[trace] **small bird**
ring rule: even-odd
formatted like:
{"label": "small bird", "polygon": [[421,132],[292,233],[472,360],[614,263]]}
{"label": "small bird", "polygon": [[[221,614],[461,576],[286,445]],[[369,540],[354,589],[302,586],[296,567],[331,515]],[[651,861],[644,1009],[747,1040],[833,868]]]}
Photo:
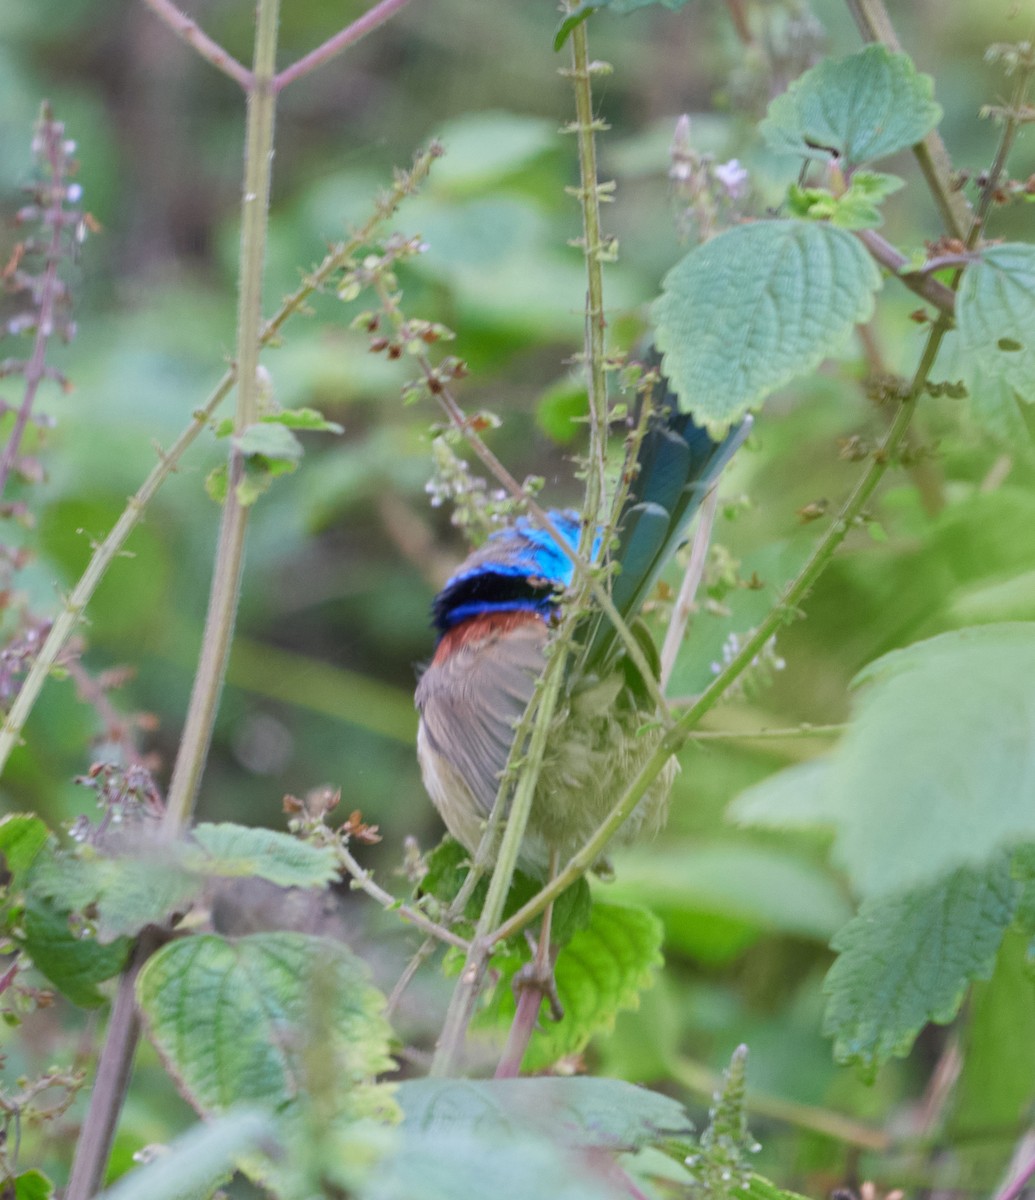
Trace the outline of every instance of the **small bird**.
{"label": "small bird", "polygon": [[[439,637],[434,657],[419,681],[415,697],[420,716],[417,747],[424,784],[452,836],[473,854],[480,843],[521,718],[546,664],[547,644],[558,617],[561,598],[574,575],[573,562],[550,533],[524,518],[493,534],[462,563],[433,601],[433,621]],[[581,619],[539,781],[518,864],[525,873],[544,880],[552,862],[565,861],[586,842],[659,743],[658,710],[639,674],[625,656],[623,641],[602,612],[593,611]],[[628,464],[629,491],[618,520],[610,598],[627,627],[648,597],[668,559],[685,538],[692,517],[748,431],[749,419],[717,442],[687,414],[679,412],[675,395],[661,383],[653,390],[665,393],[650,413],[634,463]],[[677,763],[672,758],[621,829],[621,841],[657,831],[664,820]],[[574,550],[582,528],[575,512],[553,510],[548,515],[558,535]],[[642,627],[634,631],[656,663],[656,654]],[[592,554],[600,556],[602,537],[598,532]]]}

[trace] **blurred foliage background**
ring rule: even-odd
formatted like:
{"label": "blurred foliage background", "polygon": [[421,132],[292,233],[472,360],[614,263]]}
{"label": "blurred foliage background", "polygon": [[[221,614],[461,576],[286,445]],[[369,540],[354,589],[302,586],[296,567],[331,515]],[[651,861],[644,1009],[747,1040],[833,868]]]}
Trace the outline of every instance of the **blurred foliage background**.
{"label": "blurred foliage background", "polygon": [[[576,206],[563,190],[576,179],[573,142],[558,134],[573,105],[551,44],[557,13],[544,1],[492,5],[413,3],[387,26],[285,93],[279,120],[266,308],[270,312],[332,240],[363,219],[377,190],[434,135],[447,147],[422,196],[405,204],[396,222],[430,247],[404,279],[407,313],[447,323],[472,371],[460,400],[504,418],[488,440],[516,475],[543,474],[551,504],[574,499],[581,391],[566,362],[581,342],[583,285]],[[59,357],[76,390],[45,398],[57,425],[36,449],[48,474],[24,494],[39,522],[25,537],[38,556],[21,580],[39,612],[50,611],[150,467],[218,379],[231,349],[243,106],[236,86],[189,53],[143,6],[123,0],[3,0],[0,45],[0,189],[8,216],[30,171],[30,132],[41,98],[49,98],[78,144],[85,205],[102,229],[84,245],[74,281],[79,336]],[[238,637],[201,802],[201,818],[283,826],[282,795],[330,784],[385,835],[365,859],[390,880],[410,834],[430,846],[441,831],[415,768],[412,685],[431,648],[429,600],[466,546],[425,493],[435,412],[399,402],[405,367],[371,355],[340,302],[322,297],[265,358],[281,405],[313,405],[346,428],[343,437],[311,437],[303,465],[260,502],[252,525]],[[907,1183],[914,1158],[887,1159],[801,1126],[802,1104],[920,1139],[938,1102],[929,1078],[953,1033],[931,1029],[911,1059],[885,1070],[872,1087],[835,1065],[820,1031],[827,940],[853,910],[819,838],[739,832],[722,820],[728,800],[781,765],[822,752],[822,737],[698,742],[684,756],[670,826],[656,845],[623,854],[614,891],[650,903],[666,922],[665,976],[590,1054],[596,1070],[668,1085],[700,1110],[711,1070],[747,1041],[752,1085],[770,1098],[754,1121],[767,1174],[812,1191],[868,1173]],[[757,729],[843,721],[851,676],[879,653],[964,622],[1035,615],[1035,497],[1025,421],[1013,415],[999,443],[971,422],[963,400],[922,410],[914,441],[932,452],[910,471],[894,473],[873,508],[874,526],[854,533],[777,649],[786,669],[710,717],[710,729]],[[603,175],[619,185],[604,218],[621,251],[605,276],[614,344],[626,349],[644,326],[647,303],[684,247],[667,173],[676,117],[690,112],[695,147],[749,168],[756,212],[777,200],[787,181],[752,133],[769,97],[820,53],[855,50],[858,36],[839,0],[696,2],[677,15],[658,8],[592,20],[591,51],[616,67],[597,87],[598,111],[613,127],[600,141]],[[700,691],[730,632],[751,628],[817,536],[798,510],[840,501],[860,469],[839,452],[839,439],[874,437],[887,422],[864,383],[873,370],[910,374],[925,332],[908,318],[917,298],[889,288],[870,338],[832,367],[772,400],[723,489],[729,502],[715,538],[759,589],[715,590],[695,619],[672,691]],[[94,669],[129,663],[137,671],[116,702],[158,717],[146,747],[171,764],[199,643],[219,512],[202,485],[225,447],[205,436],[148,513],[90,608],[86,662]],[[920,0],[890,5],[906,50],[934,77],[953,163],[976,174],[988,164],[996,139],[977,111],[1000,96],[1003,80],[982,58],[988,42],[1024,36],[1015,3]],[[66,682],[50,682],[3,784],[4,808],[36,810],[56,825],[92,808],[92,795],[71,782],[95,757],[96,718]],[[143,1141],[164,1140],[183,1122],[183,1109],[154,1062],[144,1057],[120,1144],[122,1160]],[[347,904],[348,937],[368,944],[382,984],[392,984],[414,940],[364,902]],[[366,6],[297,0],[284,9],[281,62],[306,52]],[[941,231],[911,161],[890,164],[913,184],[891,201],[886,236],[909,252]],[[249,59],[252,7],[236,0],[203,0],[188,9],[231,52]],[[958,1143],[945,1177],[990,1182],[1005,1160],[1013,1133]],[[412,992],[403,1033],[419,1045],[435,1033],[445,988],[430,971]],[[1022,237],[1030,207],[999,213],[992,235]],[[1011,164],[1015,178],[1035,170],[1035,143],[1026,143]],[[67,1013],[38,1035],[41,1058],[52,1053]],[[729,14],[744,10],[756,39],[745,47]],[[4,259],[18,234],[4,224]]]}

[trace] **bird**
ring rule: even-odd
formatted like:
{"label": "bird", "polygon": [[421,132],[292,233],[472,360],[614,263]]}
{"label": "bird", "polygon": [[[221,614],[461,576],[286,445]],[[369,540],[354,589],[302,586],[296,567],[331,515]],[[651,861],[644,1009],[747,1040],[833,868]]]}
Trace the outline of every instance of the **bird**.
{"label": "bird", "polygon": [[[574,564],[568,552],[579,547],[583,527],[577,512],[551,509],[549,530],[526,515],[492,534],[459,565],[432,602],[432,619],[438,639],[433,657],[419,679],[414,700],[419,713],[417,748],[423,783],[452,837],[473,855],[479,847],[521,719],[546,666],[550,639],[557,627],[563,595],[573,582]],[[580,618],[518,862],[519,870],[540,881],[587,842],[626,786],[654,752],[662,735],[656,699],[626,655],[624,640],[602,611],[594,610]],[[656,651],[633,622],[673,553],[686,538],[691,519],[750,429],[750,416],[717,440],[680,408],[652,350],[645,379],[655,381],[642,402],[651,405],[632,461],[626,464],[627,494],[615,526],[617,543],[605,549],[602,529],[595,532],[591,554],[596,561],[609,549],[616,565],[609,584],[613,606],[658,668]],[[619,842],[655,833],[664,821],[677,765],[671,758],[619,832]]]}

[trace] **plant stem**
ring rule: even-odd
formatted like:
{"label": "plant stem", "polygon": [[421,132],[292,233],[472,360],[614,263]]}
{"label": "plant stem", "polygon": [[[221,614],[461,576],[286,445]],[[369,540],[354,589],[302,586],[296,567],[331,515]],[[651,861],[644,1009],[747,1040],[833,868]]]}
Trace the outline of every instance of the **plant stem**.
{"label": "plant stem", "polygon": [[[928,133],[923,140],[913,146],[913,152],[940,214],[946,230],[954,237],[962,239],[970,221],[969,206],[963,193],[952,186],[952,170],[950,157],[939,132],[935,129]],[[902,47],[882,0],[846,0],[846,5],[862,36],[867,41],[881,43],[893,52],[902,53]]]}
{"label": "plant stem", "polygon": [[[840,1113],[780,1097],[749,1091],[746,1097],[746,1110],[760,1116],[777,1120],[826,1135],[842,1142],[879,1152],[887,1152],[891,1143],[891,1137],[882,1130],[866,1125]],[[672,1077],[687,1089],[711,1101],[723,1081],[723,1075],[687,1058],[677,1058],[672,1065]]]}
{"label": "plant stem", "polygon": [[859,230],[856,235],[876,261],[886,268],[908,288],[935,306],[943,313],[951,317],[955,312],[955,294],[953,290],[930,275],[930,264],[926,264],[924,270],[903,272],[902,268],[908,265],[908,259],[874,230]]}
{"label": "plant stem", "polygon": [[[576,104],[576,123],[570,128],[577,134],[580,177],[580,186],[576,191],[582,209],[583,235],[581,241],[586,267],[587,288],[585,313],[584,354],[589,403],[590,433],[589,455],[583,515],[584,521],[580,550],[585,559],[591,558],[606,489],[605,475],[608,420],[607,385],[604,360],[606,319],[604,311],[602,265],[607,249],[602,239],[600,211],[601,198],[614,189],[598,183],[595,131],[607,129],[606,125],[593,117],[592,71],[601,69],[589,62],[587,22],[582,21],[571,34],[572,68],[566,73],[572,78]],[[576,6],[569,4],[569,13]]]}
{"label": "plant stem", "polygon": [[239,84],[244,91],[249,92],[253,84],[252,73],[204,32],[197,23],[180,10],[171,0],[144,0],[145,4],[179,37],[193,48],[198,55]]}
{"label": "plant stem", "polygon": [[1017,1173],[996,1196],[994,1200],[1019,1200],[1031,1180],[1035,1175],[1035,1153],[1031,1153]]}
{"label": "plant stem", "polygon": [[140,1022],[136,1007],[135,984],[140,968],[162,940],[156,931],[145,931],[138,940],[130,962],[120,979],[97,1069],[86,1116],[80,1130],[64,1200],[90,1200],[101,1186],[131,1070],[133,1057],[140,1030]]}
{"label": "plant stem", "polygon": [[[237,400],[233,431],[239,436],[258,419],[258,359],[260,347],[262,290],[267,231],[276,99],[273,85],[280,0],[258,0],[252,87],[248,95],[241,238],[237,344]],[[189,822],[207,757],[230,649],[237,608],[249,511],[236,494],[245,463],[236,447],[230,454],[228,490],[224,506],[200,657],[184,728],[172,774],[163,829],[169,837],[178,834]]]}
{"label": "plant stem", "polygon": [[381,0],[373,8],[331,38],[277,75],[274,81],[274,89],[278,92],[288,85],[319,67],[380,26],[408,4],[411,0]]}
{"label": "plant stem", "polygon": [[689,560],[664,639],[660,657],[659,681],[663,691],[667,688],[685,633],[697,591],[703,575],[718,502],[718,486],[713,486],[706,497],[701,510]]}

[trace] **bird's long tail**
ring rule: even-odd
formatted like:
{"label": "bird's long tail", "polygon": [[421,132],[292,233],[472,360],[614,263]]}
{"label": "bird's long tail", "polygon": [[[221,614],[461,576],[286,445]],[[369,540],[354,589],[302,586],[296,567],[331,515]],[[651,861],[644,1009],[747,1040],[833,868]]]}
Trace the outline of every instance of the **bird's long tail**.
{"label": "bird's long tail", "polygon": [[[657,398],[640,444],[627,498],[618,521],[618,545],[613,554],[619,570],[612,583],[612,598],[619,615],[627,621],[636,615],[671,556],[686,537],[691,520],[728,461],[747,436],[752,421],[749,416],[719,441],[714,439],[686,413],[679,412],[677,399],[662,375],[654,392],[664,391],[659,403]],[[613,624],[601,615],[587,640],[588,649],[584,662],[593,671],[607,662],[616,647],[617,637]],[[653,350],[647,360],[647,367],[660,367],[660,356]]]}

